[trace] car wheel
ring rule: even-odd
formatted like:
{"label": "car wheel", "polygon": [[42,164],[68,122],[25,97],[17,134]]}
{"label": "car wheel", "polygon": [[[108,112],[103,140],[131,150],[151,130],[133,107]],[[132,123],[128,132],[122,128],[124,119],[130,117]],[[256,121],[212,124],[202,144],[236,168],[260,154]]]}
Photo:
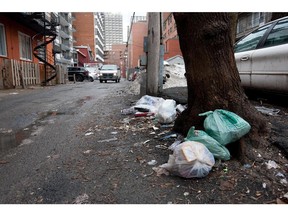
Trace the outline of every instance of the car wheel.
{"label": "car wheel", "polygon": [[100,80],[100,83],[104,82],[102,81],[104,80]]}
{"label": "car wheel", "polygon": [[92,82],[95,80],[91,77],[89,77],[89,81]]}
{"label": "car wheel", "polygon": [[107,80],[105,80],[105,83],[107,83]]}
{"label": "car wheel", "polygon": [[76,75],[76,81],[79,82],[83,82],[84,78],[80,75]]}

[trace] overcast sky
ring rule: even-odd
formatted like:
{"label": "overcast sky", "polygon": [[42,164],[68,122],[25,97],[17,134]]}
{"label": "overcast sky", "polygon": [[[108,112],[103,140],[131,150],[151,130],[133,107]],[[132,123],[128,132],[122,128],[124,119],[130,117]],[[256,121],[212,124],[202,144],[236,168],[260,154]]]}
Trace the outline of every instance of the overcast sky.
{"label": "overcast sky", "polygon": [[[134,12],[121,12],[121,13],[123,16],[123,41],[126,42],[127,40],[127,26],[130,26],[130,20],[133,15]],[[147,12],[135,12],[135,16],[146,16]]]}

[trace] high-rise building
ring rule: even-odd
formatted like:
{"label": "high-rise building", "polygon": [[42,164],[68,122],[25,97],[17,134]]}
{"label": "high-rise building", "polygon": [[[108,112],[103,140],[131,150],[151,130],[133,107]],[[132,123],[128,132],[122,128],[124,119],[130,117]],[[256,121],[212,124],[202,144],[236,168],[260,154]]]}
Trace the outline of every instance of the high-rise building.
{"label": "high-rise building", "polygon": [[70,12],[59,12],[58,14],[57,12],[59,19],[59,26],[57,27],[58,35],[55,40],[54,43],[54,48],[58,48],[58,50],[55,55],[56,64],[64,65],[68,66],[73,65],[73,38],[72,33],[73,35],[72,20],[73,20],[72,15]]}
{"label": "high-rise building", "polygon": [[95,45],[96,43],[95,52],[95,57],[97,62],[99,62],[103,63],[104,61],[104,13],[100,12],[95,12],[94,15],[94,25]]}
{"label": "high-rise building", "polygon": [[107,51],[112,50],[112,44],[119,44],[123,43],[123,25],[122,27],[123,21],[123,17],[121,13],[117,13],[105,12],[104,15],[104,35],[105,41],[104,50]]}

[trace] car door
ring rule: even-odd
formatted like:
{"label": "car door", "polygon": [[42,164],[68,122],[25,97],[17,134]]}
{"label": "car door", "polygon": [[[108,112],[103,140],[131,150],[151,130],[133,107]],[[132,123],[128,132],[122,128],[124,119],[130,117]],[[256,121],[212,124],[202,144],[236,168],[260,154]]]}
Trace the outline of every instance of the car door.
{"label": "car door", "polygon": [[266,38],[266,40],[262,42],[262,44],[259,49],[255,50],[252,55],[252,68],[251,85],[255,88],[259,89],[275,91],[284,92],[288,93],[288,17],[278,22],[269,33]]}
{"label": "car door", "polygon": [[271,24],[270,24],[263,26],[249,34],[245,37],[241,39],[236,43],[234,47],[235,55],[235,59],[238,71],[241,79],[241,83],[243,87],[251,87],[252,62],[252,56],[255,51],[262,40],[264,35],[271,26]]}

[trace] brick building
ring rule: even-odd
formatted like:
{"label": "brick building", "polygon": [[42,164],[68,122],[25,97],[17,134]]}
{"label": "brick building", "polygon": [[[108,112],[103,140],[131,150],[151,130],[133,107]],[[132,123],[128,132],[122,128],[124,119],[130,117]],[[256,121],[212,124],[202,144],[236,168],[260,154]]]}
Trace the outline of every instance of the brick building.
{"label": "brick building", "polygon": [[128,58],[127,65],[128,63],[128,68],[134,68],[139,66],[139,62],[140,56],[145,55],[143,47],[144,41],[144,37],[147,37],[148,31],[148,23],[146,20],[142,20],[132,24],[131,30],[131,34],[128,43]]}
{"label": "brick building", "polygon": [[163,43],[165,51],[164,54],[164,60],[165,60],[172,57],[177,55],[181,55],[182,57],[182,53],[180,47],[178,35],[177,30],[177,28],[172,12],[164,12],[163,15]]}

